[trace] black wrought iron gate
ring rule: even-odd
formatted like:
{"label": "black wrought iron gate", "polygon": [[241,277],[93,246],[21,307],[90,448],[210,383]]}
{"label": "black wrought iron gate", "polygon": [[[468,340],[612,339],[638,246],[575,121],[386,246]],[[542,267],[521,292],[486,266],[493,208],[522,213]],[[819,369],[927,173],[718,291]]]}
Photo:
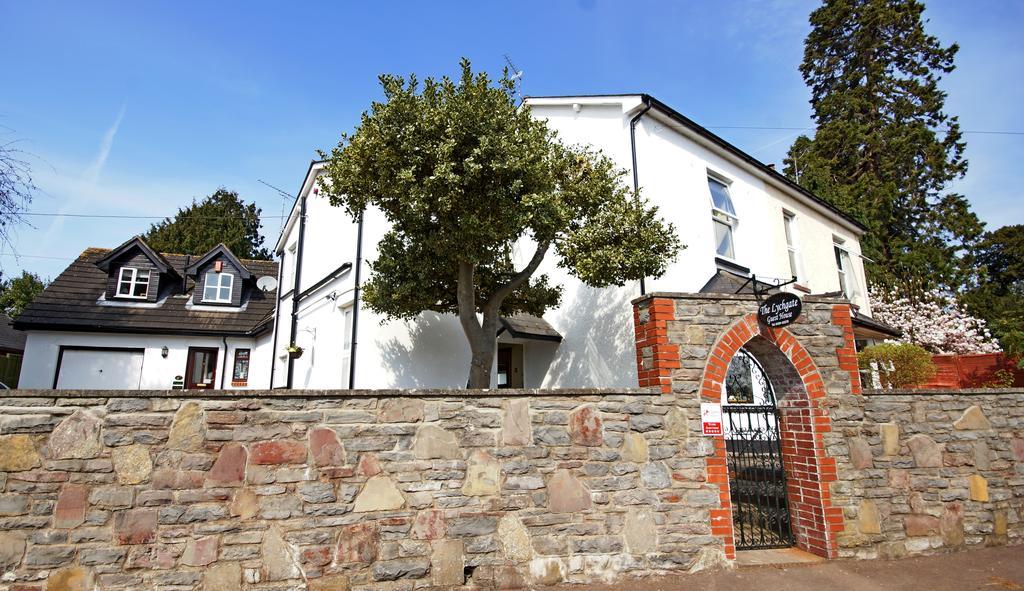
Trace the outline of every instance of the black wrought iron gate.
{"label": "black wrought iron gate", "polygon": [[735,539],[737,550],[790,547],[794,544],[788,504],[785,473],[781,451],[779,415],[772,386],[760,366],[752,356],[741,350],[731,363],[726,386],[728,404],[722,405]]}

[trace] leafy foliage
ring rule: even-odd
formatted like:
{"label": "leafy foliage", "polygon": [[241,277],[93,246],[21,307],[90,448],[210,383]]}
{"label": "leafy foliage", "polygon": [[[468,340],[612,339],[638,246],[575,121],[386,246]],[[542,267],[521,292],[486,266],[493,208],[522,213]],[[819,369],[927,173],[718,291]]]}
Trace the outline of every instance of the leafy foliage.
{"label": "leafy foliage", "polygon": [[870,229],[860,242],[865,255],[874,261],[867,268],[871,281],[916,299],[933,288],[959,289],[972,272],[963,255],[979,237],[983,228],[963,196],[945,191],[949,182],[962,177],[968,168],[958,118],[944,112],[946,93],[937,86],[943,75],[953,71],[957,45],[943,46],[938,39],[925,32],[922,18],[923,4],[917,0],[827,0],[810,15],[812,30],[805,42],[805,54],[800,70],[811,91],[817,129],[813,139],[802,135],[794,142],[785,161],[785,173],[805,187],[862,221]]}
{"label": "leafy foliage", "polygon": [[20,315],[24,310],[45,288],[47,284],[37,275],[24,270],[21,275],[12,279],[7,279],[0,282],[0,308],[12,319]]}
{"label": "leafy foliage", "polygon": [[974,255],[974,259],[978,267],[978,281],[962,298],[968,310],[987,321],[992,331],[999,340],[1004,350],[1013,355],[1024,356],[1024,225],[1017,224],[1000,228],[985,235]]}
{"label": "leafy foliage", "polygon": [[460,79],[426,79],[421,87],[415,77],[380,76],[385,100],[374,102],[353,134],[346,134],[330,154],[320,186],[334,205],[343,207],[355,219],[371,206],[383,213],[391,227],[381,241],[364,293],[367,306],[391,319],[411,319],[423,311],[458,314],[472,351],[470,386],[488,386],[498,317],[522,312],[538,315],[560,302],[561,288],[536,271],[550,249],[554,251],[562,268],[592,286],[609,286],[662,274],[681,248],[675,233],[640,196],[628,191],[610,159],[589,149],[561,144],[544,122],[533,118],[528,107],[516,105],[507,72],[495,86],[485,73],[473,73],[468,61],[462,60]]}
{"label": "leafy foliage", "polygon": [[860,369],[876,372],[882,388],[903,388],[924,383],[935,375],[936,369],[930,353],[918,345],[903,343],[885,343],[864,348],[858,355]]}
{"label": "leafy foliage", "polygon": [[960,304],[937,291],[927,292],[924,296],[913,300],[900,294],[897,290],[886,290],[873,285],[869,290],[872,313],[875,319],[901,330],[903,334],[899,342],[918,345],[935,354],[963,354],[1000,352],[1000,348],[986,327],[986,321],[970,315]]}
{"label": "leafy foliage", "polygon": [[262,246],[264,238],[260,233],[261,223],[260,219],[261,209],[254,204],[245,204],[236,192],[222,188],[198,203],[194,200],[191,206],[179,210],[173,219],[168,217],[160,223],[151,225],[144,238],[148,244],[158,252],[171,252],[202,255],[220,243],[224,243],[237,257],[253,259],[271,259],[271,252]]}
{"label": "leafy foliage", "polygon": [[18,148],[15,141],[0,142],[0,240],[8,243],[9,227],[23,221],[22,215],[27,209],[37,188],[32,177],[32,170],[27,158],[27,154]]}

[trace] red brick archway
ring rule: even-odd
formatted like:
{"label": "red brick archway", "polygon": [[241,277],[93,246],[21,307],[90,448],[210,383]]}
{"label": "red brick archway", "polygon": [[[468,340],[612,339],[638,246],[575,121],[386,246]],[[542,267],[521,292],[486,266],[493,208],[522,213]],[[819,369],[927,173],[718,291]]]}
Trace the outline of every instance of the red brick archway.
{"label": "red brick archway", "polygon": [[[826,455],[823,436],[831,428],[828,412],[822,403],[826,394],[824,382],[811,356],[789,331],[760,326],[755,313],[751,313],[739,319],[722,334],[714,345],[708,358],[700,388],[702,401],[720,403],[723,385],[730,361],[740,348],[746,348],[764,368],[776,391],[781,419],[780,429],[793,532],[799,548],[824,557],[837,556],[836,534],[843,529],[842,508],[832,506],[829,486],[836,478],[836,461]],[[736,556],[724,435],[714,440],[714,454],[706,459],[709,481],[719,485],[721,509],[713,511],[711,516],[712,534],[722,537],[727,557]]]}

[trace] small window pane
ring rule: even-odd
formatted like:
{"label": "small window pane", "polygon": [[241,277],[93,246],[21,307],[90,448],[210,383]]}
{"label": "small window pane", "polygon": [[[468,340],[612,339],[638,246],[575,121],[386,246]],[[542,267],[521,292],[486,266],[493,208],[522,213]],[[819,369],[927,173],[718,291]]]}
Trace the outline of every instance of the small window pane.
{"label": "small window pane", "polygon": [[150,272],[147,270],[141,270],[137,272],[135,280],[136,280],[133,290],[133,295],[137,297],[143,298],[147,296],[148,292]]}
{"label": "small window pane", "polygon": [[714,207],[735,217],[736,213],[732,203],[727,185],[721,182],[709,177],[708,181]]}
{"label": "small window pane", "polygon": [[718,255],[730,258],[734,258],[734,252],[732,236],[732,227],[728,224],[720,221],[714,219],[716,246],[716,251]]}
{"label": "small window pane", "polygon": [[789,264],[791,272],[791,277],[798,277],[797,266],[796,254],[791,248],[788,252]]}

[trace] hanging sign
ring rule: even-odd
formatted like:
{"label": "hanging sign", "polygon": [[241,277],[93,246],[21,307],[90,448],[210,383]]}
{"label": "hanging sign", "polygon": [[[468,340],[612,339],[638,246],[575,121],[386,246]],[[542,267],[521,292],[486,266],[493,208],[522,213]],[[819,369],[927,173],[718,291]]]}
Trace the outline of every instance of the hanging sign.
{"label": "hanging sign", "polygon": [[771,296],[758,307],[758,319],[760,323],[773,328],[783,327],[793,323],[799,316],[802,310],[802,303],[799,297],[787,292],[780,292]]}
{"label": "hanging sign", "polygon": [[701,414],[702,434],[706,436],[711,435],[723,435],[722,424],[722,409],[720,404],[712,403],[701,403]]}

